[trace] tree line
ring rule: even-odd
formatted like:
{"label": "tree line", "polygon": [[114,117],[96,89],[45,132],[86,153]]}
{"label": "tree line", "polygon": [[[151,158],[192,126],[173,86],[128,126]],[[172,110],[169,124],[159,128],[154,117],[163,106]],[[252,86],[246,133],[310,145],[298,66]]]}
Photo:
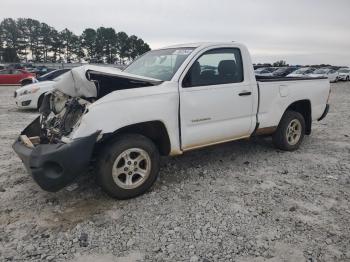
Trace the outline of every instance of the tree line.
{"label": "tree line", "polygon": [[59,31],[47,24],[34,19],[26,18],[20,18],[16,19],[8,18],[4,18],[0,24],[0,50],[3,54],[3,58],[4,62],[11,62],[26,61],[30,60],[34,62],[79,62],[83,60],[94,63],[124,63],[129,60],[133,60],[138,56],[150,50],[149,45],[135,35],[128,36],[125,32],[117,32],[112,28],[100,27],[96,29],[90,28],[85,29],[81,35],[77,35],[68,29]]}

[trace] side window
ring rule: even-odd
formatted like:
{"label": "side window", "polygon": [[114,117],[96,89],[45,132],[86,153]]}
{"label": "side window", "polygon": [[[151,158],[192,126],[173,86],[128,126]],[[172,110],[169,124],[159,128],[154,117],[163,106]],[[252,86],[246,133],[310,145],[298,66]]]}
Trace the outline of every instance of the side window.
{"label": "side window", "polygon": [[183,81],[183,87],[188,87],[203,86],[224,84],[233,83],[238,83],[243,81],[243,67],[241,55],[239,48],[219,48],[221,49],[216,49],[206,52],[197,59],[193,64],[190,69],[187,73]]}
{"label": "side window", "polygon": [[17,75],[22,74],[22,72],[18,70],[13,70],[12,74],[16,74]]}

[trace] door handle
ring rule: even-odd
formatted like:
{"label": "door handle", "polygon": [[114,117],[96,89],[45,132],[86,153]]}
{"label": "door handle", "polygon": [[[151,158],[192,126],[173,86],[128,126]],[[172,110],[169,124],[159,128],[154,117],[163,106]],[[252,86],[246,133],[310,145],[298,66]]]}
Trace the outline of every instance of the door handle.
{"label": "door handle", "polygon": [[243,92],[239,93],[239,96],[247,96],[251,95],[251,92],[249,91],[241,91]]}

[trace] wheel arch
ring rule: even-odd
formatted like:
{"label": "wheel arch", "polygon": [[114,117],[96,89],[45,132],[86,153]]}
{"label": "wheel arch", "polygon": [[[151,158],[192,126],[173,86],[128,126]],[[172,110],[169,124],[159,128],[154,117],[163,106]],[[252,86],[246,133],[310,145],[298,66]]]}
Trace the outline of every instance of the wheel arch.
{"label": "wheel arch", "polygon": [[121,134],[137,134],[142,135],[148,138],[155,144],[159,151],[161,155],[169,155],[171,148],[171,144],[169,135],[166,127],[164,123],[158,119],[154,121],[150,121],[137,123],[131,125],[125,126],[111,133],[105,134],[103,138],[101,144],[105,144],[112,140]]}
{"label": "wheel arch", "polygon": [[305,134],[309,135],[311,134],[312,120],[311,101],[307,99],[303,99],[305,100],[299,100],[294,102],[288,106],[284,113],[287,111],[294,111],[299,113],[304,117],[305,123]]}

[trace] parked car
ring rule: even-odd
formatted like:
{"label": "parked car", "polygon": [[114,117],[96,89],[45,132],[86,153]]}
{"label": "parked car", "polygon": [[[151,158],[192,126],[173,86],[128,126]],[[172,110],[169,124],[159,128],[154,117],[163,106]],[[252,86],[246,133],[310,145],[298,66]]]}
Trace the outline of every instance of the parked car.
{"label": "parked car", "polygon": [[290,151],[298,149],[305,135],[311,135],[312,121],[324,119],[329,109],[330,82],[326,79],[286,79],[266,78],[260,81],[256,80],[248,50],[244,45],[234,42],[227,43],[208,43],[188,44],[150,51],[136,60],[123,71],[105,67],[85,66],[74,68],[68,73],[62,75],[56,83],[54,91],[46,94],[40,109],[41,115],[28,125],[14,143],[13,148],[40,187],[48,191],[57,191],[69,184],[80,174],[85,172],[94,159],[97,180],[104,190],[113,197],[120,199],[135,197],[149,189],[156,180],[159,170],[160,155],[179,155],[191,150],[229,141],[244,139],[258,135],[272,135],[273,142],[279,149]]}
{"label": "parked car", "polygon": [[55,70],[56,69],[49,68],[45,66],[37,66],[35,70],[36,75],[39,76],[43,75]]}
{"label": "parked car", "polygon": [[26,78],[21,80],[21,85],[24,86],[28,84],[44,81],[50,81],[63,74],[69,71],[71,69],[58,69],[53,71],[52,71],[44,75],[40,76],[36,77],[38,78],[32,77]]}
{"label": "parked car", "polygon": [[41,82],[33,83],[22,87],[16,90],[14,94],[15,101],[16,105],[19,109],[39,109],[42,103],[44,96],[45,93],[53,90],[54,82],[52,81],[43,81]]}
{"label": "parked car", "polygon": [[39,77],[37,81],[31,84],[26,85],[16,90],[14,94],[16,104],[18,108],[23,109],[39,109],[42,103],[45,93],[53,90],[55,82],[53,81],[58,81],[59,77],[63,74],[69,71],[71,69],[61,69],[63,70],[58,70],[51,72],[46,75]]}
{"label": "parked car", "polygon": [[24,70],[25,70],[32,73],[36,73],[35,72],[36,67],[32,64],[30,63],[25,63],[23,64]]}
{"label": "parked car", "polygon": [[350,79],[350,69],[348,68],[342,68],[338,70],[338,75],[339,73],[338,78],[340,80],[349,81]]}
{"label": "parked car", "polygon": [[275,77],[284,77],[288,75],[298,69],[297,67],[282,67],[272,72],[272,75]]}
{"label": "parked car", "polygon": [[17,69],[24,70],[24,68],[22,64],[17,63],[15,64],[9,64],[7,67],[7,69]]}
{"label": "parked car", "polygon": [[328,78],[330,82],[337,82],[338,80],[339,73],[336,70],[327,68],[322,68],[314,71],[314,72],[308,75],[311,77],[326,77]]}
{"label": "parked car", "polygon": [[25,78],[32,77],[35,75],[23,70],[13,69],[5,69],[0,71],[0,85],[20,85],[20,81]]}
{"label": "parked car", "polygon": [[2,70],[6,68],[7,67],[3,64],[0,64],[0,70]]}
{"label": "parked car", "polygon": [[298,69],[295,71],[287,75],[287,77],[308,77],[309,75],[310,74],[315,71],[315,68],[305,67],[306,68],[302,68]]}
{"label": "parked car", "polygon": [[254,72],[256,76],[267,76],[269,77],[273,76],[273,69],[271,68],[259,68],[254,71]]}

